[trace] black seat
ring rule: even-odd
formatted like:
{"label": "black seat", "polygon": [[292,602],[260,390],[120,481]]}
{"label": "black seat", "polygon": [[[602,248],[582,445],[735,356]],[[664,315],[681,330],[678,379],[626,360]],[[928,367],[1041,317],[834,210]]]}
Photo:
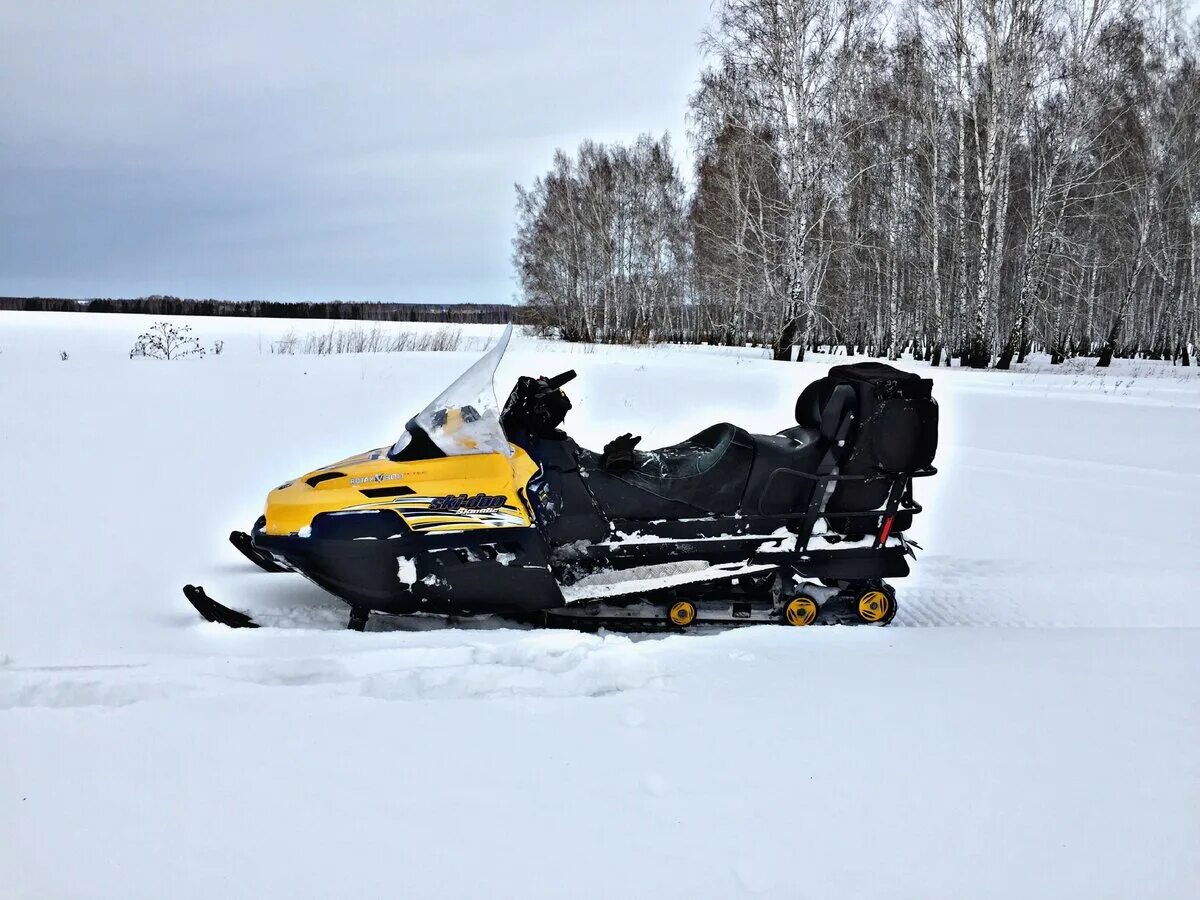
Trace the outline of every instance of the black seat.
{"label": "black seat", "polygon": [[756,455],[742,504],[742,512],[748,515],[776,516],[802,514],[807,510],[818,481],[814,476],[828,473],[841,458],[844,450],[840,436],[844,436],[848,416],[853,415],[854,394],[848,387],[835,387],[818,393],[821,383],[817,381],[802,393],[797,405],[798,425],[771,436],[755,435]]}
{"label": "black seat", "polygon": [[730,514],[738,511],[755,456],[755,439],[744,430],[728,423],[721,423],[710,427],[680,443],[648,452],[634,451],[634,466],[627,471],[613,473],[605,470],[599,454],[581,449],[579,461],[593,495],[610,518],[650,519],[664,517],[686,517],[697,513]]}
{"label": "black seat", "polygon": [[802,513],[807,507],[816,480],[805,476],[815,474],[825,454],[826,443],[822,440],[819,429],[805,426],[797,426],[773,435],[754,435],[756,450],[754,463],[745,491],[742,507],[743,514],[769,516]]}

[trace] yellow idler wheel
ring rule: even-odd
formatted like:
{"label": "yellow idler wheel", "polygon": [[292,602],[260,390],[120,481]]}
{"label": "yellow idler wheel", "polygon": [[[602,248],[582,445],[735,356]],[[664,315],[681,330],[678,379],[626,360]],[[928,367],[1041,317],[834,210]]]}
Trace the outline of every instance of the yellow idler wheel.
{"label": "yellow idler wheel", "polygon": [[816,601],[808,596],[801,595],[789,601],[784,608],[784,620],[788,625],[797,626],[807,626],[813,624],[817,618],[818,608]]}
{"label": "yellow idler wheel", "polygon": [[674,603],[670,608],[668,614],[670,620],[674,625],[682,627],[690,625],[696,619],[697,611],[695,604],[690,601],[682,600]]}
{"label": "yellow idler wheel", "polygon": [[860,594],[855,602],[855,609],[859,617],[863,622],[871,624],[886,624],[895,614],[895,603],[894,598],[890,593],[883,590],[873,588],[867,590]]}

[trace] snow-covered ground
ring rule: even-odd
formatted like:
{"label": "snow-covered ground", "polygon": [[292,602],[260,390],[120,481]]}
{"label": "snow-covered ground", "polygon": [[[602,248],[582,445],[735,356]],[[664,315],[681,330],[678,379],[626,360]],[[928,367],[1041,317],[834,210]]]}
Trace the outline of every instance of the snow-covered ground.
{"label": "snow-covered ground", "polygon": [[[330,323],[188,318],[205,343],[224,339],[222,355],[167,363],[127,357],[148,316],[0,313],[0,897],[362,897],[1183,897],[1200,895],[1200,387],[1197,370],[1123,360],[1103,374],[1081,363],[1011,372],[934,372],[943,423],[938,476],[918,485],[927,510],[910,533],[926,548],[899,589],[900,612],[892,628],[761,628],[661,637],[540,632],[483,620],[455,628],[378,619],[366,635],[342,631],[346,609],[297,577],[259,574],[225,540],[255,519],[270,486],[349,453],[390,443],[407,420],[476,356],[496,329],[464,327],[464,352],[305,356],[270,352],[287,332],[329,331]],[[516,338],[498,376],[502,394],[518,375],[577,370],[567,428],[589,447],[632,429],[648,448],[677,441],[718,420],[769,433],[791,424],[796,393],[837,358],[783,365],[731,348],[588,348]],[[187,581],[279,628],[236,633],[199,621],[178,591]]]}

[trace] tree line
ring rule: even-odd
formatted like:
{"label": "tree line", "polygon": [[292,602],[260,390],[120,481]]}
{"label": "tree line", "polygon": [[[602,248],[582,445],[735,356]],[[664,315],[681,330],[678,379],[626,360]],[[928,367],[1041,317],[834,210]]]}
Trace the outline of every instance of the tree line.
{"label": "tree line", "polygon": [[0,298],[0,310],[111,313],[136,313],[158,315],[265,317],[272,318],[392,321],[397,322],[431,322],[461,324],[502,324],[519,320],[521,310],[510,305],[469,303],[459,304],[403,303],[231,301],[208,299],[199,300],[160,295],[129,299],[102,298],[85,300],[54,298]]}
{"label": "tree line", "polygon": [[1034,348],[1050,353],[1053,363],[1075,355],[1095,356],[1100,364],[1135,355],[1191,363],[1200,315],[1200,22],[1186,22],[1177,0],[863,0],[720,0],[704,43],[710,59],[689,102],[689,136],[696,167],[686,185],[666,139],[642,136],[629,147],[585,142],[573,156],[558,150],[551,170],[528,187],[518,186],[514,261],[530,321],[567,339],[616,342],[662,340],[765,345],[781,360],[819,347],[896,358],[906,352],[938,364],[1007,368]]}

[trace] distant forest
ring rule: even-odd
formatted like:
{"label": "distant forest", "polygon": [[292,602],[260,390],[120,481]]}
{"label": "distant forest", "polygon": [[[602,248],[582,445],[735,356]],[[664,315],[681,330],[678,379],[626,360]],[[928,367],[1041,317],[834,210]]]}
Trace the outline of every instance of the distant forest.
{"label": "distant forest", "polygon": [[303,319],[368,320],[406,322],[433,322],[459,324],[501,324],[521,321],[521,308],[503,304],[462,304],[238,301],[185,299],[172,296],[154,295],[148,297],[124,299],[98,299],[26,298],[0,297],[0,310],[46,312],[135,313],[158,315],[221,316]]}
{"label": "distant forest", "polygon": [[897,358],[905,351],[934,362],[1005,368],[1035,348],[1053,357],[1091,356],[1106,366],[1114,355],[1190,361],[1200,325],[1200,22],[1187,19],[1178,0],[718,0],[703,41],[709,59],[689,103],[689,136],[695,167],[690,179],[678,170],[668,140],[645,135],[628,145],[584,141],[575,153],[559,149],[549,171],[519,192],[514,258],[523,296],[537,324],[568,339],[619,343],[669,340],[767,344],[779,359],[829,346]]}

